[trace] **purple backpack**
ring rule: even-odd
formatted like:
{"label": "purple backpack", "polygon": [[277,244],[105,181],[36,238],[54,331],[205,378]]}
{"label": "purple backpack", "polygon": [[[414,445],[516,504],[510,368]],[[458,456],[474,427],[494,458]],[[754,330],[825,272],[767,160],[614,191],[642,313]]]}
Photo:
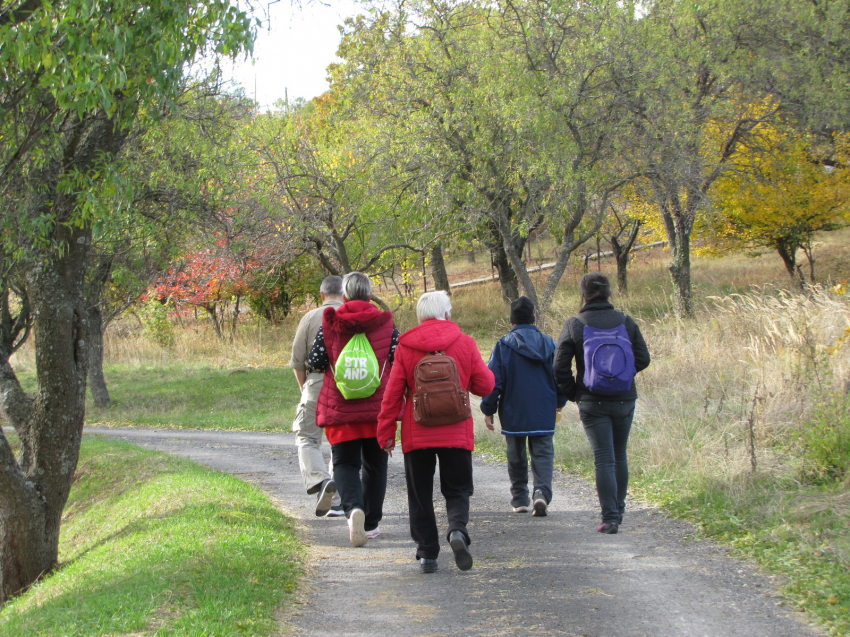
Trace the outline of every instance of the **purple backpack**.
{"label": "purple backpack", "polygon": [[591,393],[609,396],[621,394],[630,390],[636,373],[633,348],[624,323],[612,329],[601,329],[592,327],[579,318],[584,325],[583,335],[584,341],[583,347],[585,368],[583,380],[584,384]]}

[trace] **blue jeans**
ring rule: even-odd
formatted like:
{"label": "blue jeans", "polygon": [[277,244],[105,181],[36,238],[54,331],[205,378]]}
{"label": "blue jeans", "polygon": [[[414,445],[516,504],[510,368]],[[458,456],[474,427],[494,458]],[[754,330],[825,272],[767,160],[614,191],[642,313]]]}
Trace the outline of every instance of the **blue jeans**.
{"label": "blue jeans", "polygon": [[529,436],[523,436],[505,435],[507,451],[508,471],[511,482],[512,507],[526,506],[530,504],[528,481],[528,455],[531,455],[531,465],[533,480],[533,488],[542,492],[547,504],[551,503],[554,456],[553,435]]}
{"label": "blue jeans", "polygon": [[580,417],[593,452],[595,462],[597,491],[601,509],[603,522],[618,522],[624,511],[629,477],[627,454],[628,439],[634,415],[635,401],[603,401],[583,400],[578,403]]}

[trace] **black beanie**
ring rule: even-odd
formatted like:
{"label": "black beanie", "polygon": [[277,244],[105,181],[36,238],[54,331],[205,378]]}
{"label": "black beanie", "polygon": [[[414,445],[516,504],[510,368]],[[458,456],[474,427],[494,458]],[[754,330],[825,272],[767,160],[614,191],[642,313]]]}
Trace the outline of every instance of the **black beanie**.
{"label": "black beanie", "polygon": [[510,322],[515,325],[526,324],[535,324],[535,310],[534,305],[530,299],[523,295],[511,303]]}

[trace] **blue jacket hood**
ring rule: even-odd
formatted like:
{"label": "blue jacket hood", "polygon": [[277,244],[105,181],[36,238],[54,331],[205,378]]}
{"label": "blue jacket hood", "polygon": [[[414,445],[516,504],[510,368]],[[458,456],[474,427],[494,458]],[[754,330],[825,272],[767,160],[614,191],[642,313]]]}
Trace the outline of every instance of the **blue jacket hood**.
{"label": "blue jacket hood", "polygon": [[502,338],[503,343],[509,347],[514,351],[530,359],[545,361],[549,359],[553,356],[555,349],[555,344],[553,340],[541,333],[535,325],[527,324],[513,326],[512,331]]}

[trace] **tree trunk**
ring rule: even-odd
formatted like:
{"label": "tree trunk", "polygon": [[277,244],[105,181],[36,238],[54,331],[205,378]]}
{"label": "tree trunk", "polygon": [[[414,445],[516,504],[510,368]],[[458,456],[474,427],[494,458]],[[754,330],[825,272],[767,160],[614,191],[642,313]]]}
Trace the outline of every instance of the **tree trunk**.
{"label": "tree trunk", "polygon": [[618,293],[622,296],[628,296],[628,272],[629,252],[623,250],[618,253],[615,249],[616,264],[617,266],[617,279]]}
{"label": "tree trunk", "polygon": [[[524,294],[533,302],[535,308],[539,313],[539,307],[536,290],[525,265],[521,258],[525,242],[524,240],[517,241],[510,226],[510,216],[502,209],[492,213],[493,223],[499,227],[502,252],[504,252],[514,277],[514,285],[515,291],[514,296],[505,298],[506,301],[513,301],[519,297],[519,291],[518,282]],[[503,285],[503,297],[506,289]]]}
{"label": "tree trunk", "polygon": [[66,139],[61,156],[43,164],[39,173],[31,173],[27,208],[35,219],[54,219],[47,252],[36,251],[25,264],[22,260],[23,280],[32,313],[38,390],[34,399],[25,395],[9,362],[9,343],[0,342],[0,409],[17,432],[22,447],[17,460],[0,429],[0,604],[17,594],[54,568],[57,562],[60,524],[78,460],[84,422],[88,352],[88,314],[84,296],[87,251],[91,243],[91,229],[71,222],[78,203],[76,192],[60,192],[57,186],[71,170],[86,175],[106,155],[115,155],[125,141],[129,131],[104,116],[78,122]]}
{"label": "tree trunk", "polygon": [[689,250],[690,238],[689,234],[679,232],[675,244],[672,248],[672,260],[668,266],[674,285],[674,301],[677,315],[683,318],[693,316],[693,306],[690,265],[690,254]]}
{"label": "tree trunk", "polygon": [[641,222],[634,219],[625,245],[620,245],[619,238],[622,232],[610,238],[610,242],[617,266],[617,271],[618,293],[624,296],[628,296],[628,283],[627,278],[629,261],[631,252],[637,237]]}
{"label": "tree trunk", "polygon": [[215,332],[218,339],[223,341],[224,337],[218,311],[218,306],[215,304],[206,304],[202,306],[205,310],[210,318],[214,327]]}
{"label": "tree trunk", "polygon": [[786,269],[794,284],[800,291],[804,291],[806,283],[801,271],[797,266],[796,255],[798,248],[798,244],[781,241],[777,245],[776,249],[781,258]]}
{"label": "tree trunk", "polygon": [[34,400],[24,396],[6,356],[0,372],[4,413],[16,429],[21,442],[21,453],[17,462],[4,436],[0,442],[0,602],[4,602],[30,585],[55,567],[58,557],[59,532],[62,514],[77,464],[84,420],[86,379],[88,357],[86,353],[88,324],[82,288],[84,255],[89,238],[84,230],[64,228],[64,234],[71,235],[65,243],[66,250],[61,257],[46,258],[31,267],[26,282],[33,309],[36,365],[39,390]]}
{"label": "tree trunk", "polygon": [[103,359],[104,355],[102,314],[99,305],[89,308],[88,371],[88,382],[93,400],[95,405],[100,408],[107,407],[111,401],[103,370]]}
{"label": "tree trunk", "polygon": [[435,288],[438,290],[443,290],[450,294],[451,292],[443,254],[442,244],[438,241],[431,249],[431,257],[432,275],[434,279]]}
{"label": "tree trunk", "polygon": [[498,242],[492,243],[490,249],[492,262],[496,268],[499,278],[503,300],[509,302],[514,300],[519,297],[519,289],[517,279],[501,240],[498,236]]}

